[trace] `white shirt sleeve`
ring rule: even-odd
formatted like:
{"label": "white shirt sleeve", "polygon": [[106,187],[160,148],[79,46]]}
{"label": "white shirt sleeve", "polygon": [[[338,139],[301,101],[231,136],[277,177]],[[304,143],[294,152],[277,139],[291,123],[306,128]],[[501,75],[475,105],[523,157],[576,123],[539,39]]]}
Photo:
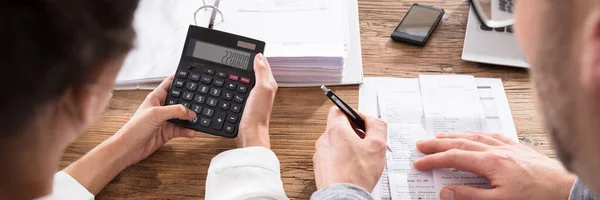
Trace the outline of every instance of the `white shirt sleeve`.
{"label": "white shirt sleeve", "polygon": [[40,200],[94,200],[94,195],[92,194],[76,180],[68,174],[62,171],[60,171],[54,175],[53,186],[53,191],[51,195],[44,197],[38,199]]}
{"label": "white shirt sleeve", "polygon": [[280,175],[280,163],[273,151],[263,147],[247,147],[249,148],[235,149],[223,152],[213,158],[209,167],[206,183],[206,191],[205,198],[208,200],[218,199],[222,200],[235,199],[271,199],[275,200],[288,199],[285,194]]}

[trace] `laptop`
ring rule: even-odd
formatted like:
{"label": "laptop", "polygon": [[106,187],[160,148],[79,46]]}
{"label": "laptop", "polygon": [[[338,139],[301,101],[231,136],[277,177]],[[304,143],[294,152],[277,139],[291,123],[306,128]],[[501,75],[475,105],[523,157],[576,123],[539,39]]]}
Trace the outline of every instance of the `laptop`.
{"label": "laptop", "polygon": [[[528,68],[528,64],[521,49],[517,42],[513,32],[512,26],[499,28],[490,28],[481,23],[478,19],[474,9],[471,6],[469,14],[462,55],[462,59],[466,61],[476,62],[518,67]],[[513,4],[504,0],[492,0],[492,17],[495,18],[494,16],[509,15],[513,12]]]}

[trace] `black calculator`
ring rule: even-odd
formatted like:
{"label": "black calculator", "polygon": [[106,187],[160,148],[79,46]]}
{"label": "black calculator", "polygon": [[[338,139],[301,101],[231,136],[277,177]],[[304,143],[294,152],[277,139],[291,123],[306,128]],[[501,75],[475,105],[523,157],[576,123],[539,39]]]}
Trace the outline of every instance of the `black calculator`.
{"label": "black calculator", "polygon": [[178,68],[169,89],[165,105],[181,104],[197,113],[197,117],[192,120],[171,119],[170,122],[187,128],[214,135],[232,138],[237,136],[239,126],[248,96],[255,84],[255,79],[253,63],[255,55],[264,52],[265,42],[216,30],[190,25]]}

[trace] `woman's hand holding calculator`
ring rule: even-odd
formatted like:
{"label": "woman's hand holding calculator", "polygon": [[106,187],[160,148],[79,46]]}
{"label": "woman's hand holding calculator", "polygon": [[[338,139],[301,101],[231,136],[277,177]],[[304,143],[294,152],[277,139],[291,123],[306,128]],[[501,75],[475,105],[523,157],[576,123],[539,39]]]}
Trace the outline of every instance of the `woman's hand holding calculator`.
{"label": "woman's hand holding calculator", "polygon": [[171,123],[167,123],[167,120],[174,118],[185,120],[192,120],[197,114],[180,104],[167,106],[163,106],[170,83],[172,83],[173,75],[163,81],[156,89],[149,94],[132,117],[113,137],[116,143],[125,150],[125,160],[130,165],[134,164],[144,159],[153,153],[159,148],[173,138],[182,137],[195,138],[195,131],[181,127]]}
{"label": "woman's hand holding calculator", "polygon": [[254,71],[256,78],[256,84],[250,93],[244,111],[236,140],[238,148],[243,148],[253,146],[261,146],[266,148],[270,148],[269,129],[270,116],[272,111],[273,103],[278,86],[274,78],[269,64],[266,58],[262,54],[258,54],[254,60]]}
{"label": "woman's hand holding calculator", "polygon": [[[160,84],[160,86],[150,93],[127,124],[112,137],[113,141],[125,150],[125,161],[130,165],[134,164],[144,159],[153,153],[159,148],[173,138],[182,137],[195,138],[195,131],[178,126],[172,123],[167,123],[168,119],[177,118],[183,120],[190,120],[194,118],[196,113],[179,104],[167,106],[162,106],[167,95],[168,86],[172,81],[173,77],[169,77]],[[256,84],[254,89],[250,93],[242,119],[238,136],[235,140],[239,148],[254,146],[261,146],[266,148],[270,148],[269,132],[269,124],[273,103],[278,86],[272,74],[270,66],[264,55],[260,54],[255,57],[254,64],[254,69],[256,77]]]}

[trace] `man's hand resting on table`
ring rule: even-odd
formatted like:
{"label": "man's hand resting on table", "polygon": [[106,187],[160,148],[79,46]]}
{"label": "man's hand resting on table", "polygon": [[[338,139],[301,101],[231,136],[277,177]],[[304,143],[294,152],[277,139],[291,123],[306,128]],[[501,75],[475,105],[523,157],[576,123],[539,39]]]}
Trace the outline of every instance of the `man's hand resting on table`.
{"label": "man's hand resting on table", "polygon": [[448,186],[442,189],[440,196],[442,200],[475,200],[479,199],[520,200],[540,199],[549,200],[567,200],[575,177],[567,172],[560,163],[528,147],[498,135],[467,133],[462,134],[447,134],[437,135],[435,139],[418,142],[417,147],[422,153],[431,154],[413,162],[416,168],[422,170],[429,170],[435,168],[453,168],[474,173],[489,179],[492,189],[480,189],[467,186]]}
{"label": "man's hand resting on table", "polygon": [[385,163],[386,144],[387,134],[387,124],[380,119],[363,115],[360,116],[365,120],[366,130],[364,139],[360,138],[355,127],[351,125],[349,119],[336,107],[332,107],[329,111],[326,130],[316,142],[316,150],[313,157],[313,161],[316,185],[317,189],[321,189],[327,186],[338,183],[350,183],[361,187],[370,193],[377,183],[383,171]]}

